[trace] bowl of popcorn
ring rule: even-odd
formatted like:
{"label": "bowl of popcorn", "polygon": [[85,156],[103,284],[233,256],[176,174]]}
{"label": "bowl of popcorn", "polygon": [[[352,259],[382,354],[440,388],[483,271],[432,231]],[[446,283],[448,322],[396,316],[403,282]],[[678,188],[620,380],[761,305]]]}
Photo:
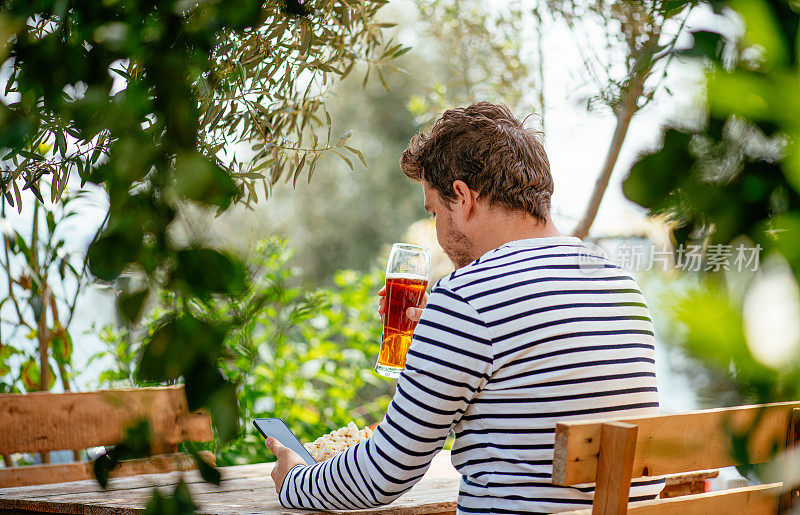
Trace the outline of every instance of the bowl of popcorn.
{"label": "bowl of popcorn", "polygon": [[368,426],[359,430],[355,422],[351,421],[347,426],[340,428],[318,438],[313,442],[304,444],[304,446],[314,458],[318,462],[324,461],[344,451],[348,448],[358,443],[366,440],[373,435],[373,430]]}

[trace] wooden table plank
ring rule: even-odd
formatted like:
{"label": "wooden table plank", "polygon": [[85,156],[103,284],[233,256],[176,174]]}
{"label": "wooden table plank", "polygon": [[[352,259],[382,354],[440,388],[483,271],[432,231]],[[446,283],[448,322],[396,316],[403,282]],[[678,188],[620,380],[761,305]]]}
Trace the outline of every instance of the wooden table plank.
{"label": "wooden table plank", "polygon": [[[219,486],[204,483],[196,471],[153,474],[111,479],[108,490],[104,491],[93,481],[87,481],[0,489],[0,510],[25,510],[43,513],[87,513],[125,515],[138,514],[143,510],[155,487],[166,494],[183,478],[200,508],[200,513],[225,514],[246,512],[272,515],[283,514],[308,514],[312,511],[284,509],[280,504],[270,474],[273,464],[256,464],[221,468],[224,482]],[[450,452],[444,451],[437,455],[423,479],[402,497],[390,505],[374,509],[327,513],[390,513],[406,515],[416,515],[438,513],[454,513],[460,475],[450,464]]]}
{"label": "wooden table plank", "polygon": [[[198,471],[174,472],[155,474],[148,474],[126,477],[111,477],[106,491],[111,491],[138,488],[149,488],[155,485],[174,485],[178,483],[182,475],[185,483],[197,483],[204,482]],[[61,483],[9,488],[0,488],[0,499],[9,491],[11,495],[27,498],[31,498],[73,494],[100,491],[96,481],[92,479],[65,483]],[[269,476],[273,465],[266,464],[242,465],[220,468],[224,481],[242,478]],[[65,490],[64,485],[69,485]]]}

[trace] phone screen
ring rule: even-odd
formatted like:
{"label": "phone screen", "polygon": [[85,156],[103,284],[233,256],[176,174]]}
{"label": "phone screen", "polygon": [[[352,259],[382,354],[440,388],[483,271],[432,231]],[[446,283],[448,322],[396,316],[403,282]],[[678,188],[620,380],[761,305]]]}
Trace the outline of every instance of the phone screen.
{"label": "phone screen", "polygon": [[314,465],[316,461],[288,427],[280,418],[259,418],[252,421],[254,425],[265,438],[272,437],[276,439],[283,445],[298,453],[308,465]]}

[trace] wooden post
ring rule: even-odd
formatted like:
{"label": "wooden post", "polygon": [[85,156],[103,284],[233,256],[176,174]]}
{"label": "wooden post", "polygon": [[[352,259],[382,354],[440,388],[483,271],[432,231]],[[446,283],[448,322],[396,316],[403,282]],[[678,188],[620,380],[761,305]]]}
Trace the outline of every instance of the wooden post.
{"label": "wooden post", "polygon": [[793,449],[800,450],[800,447],[795,448],[800,444],[800,408],[793,408],[790,414],[787,433],[785,453],[787,453],[786,460],[784,464],[784,482],[783,486],[784,490],[780,499],[778,513],[788,513],[792,512],[793,504],[797,504],[800,497],[800,489],[798,484],[786,484],[798,473],[794,468],[800,467],[800,463],[796,460],[791,458],[789,454]]}
{"label": "wooden post", "polygon": [[621,515],[627,512],[631,479],[636,448],[636,438],[638,429],[636,425],[619,422],[611,422],[602,424],[596,479],[596,486],[592,514],[597,515]]}

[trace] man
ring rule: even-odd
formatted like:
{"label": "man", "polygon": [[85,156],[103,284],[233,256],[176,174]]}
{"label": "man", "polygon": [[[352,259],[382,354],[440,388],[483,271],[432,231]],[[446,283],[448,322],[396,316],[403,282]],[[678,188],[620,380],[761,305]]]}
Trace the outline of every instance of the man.
{"label": "man", "polygon": [[[552,512],[584,508],[592,503],[593,485],[562,487],[551,484],[554,427],[558,420],[655,414],[658,410],[652,324],[643,298],[635,282],[618,267],[587,249],[578,238],[560,236],[549,215],[553,183],[543,146],[504,106],[483,102],[445,112],[428,134],[416,135],[400,160],[403,173],[423,186],[426,210],[436,219],[437,239],[457,269],[434,285],[418,325],[393,399],[374,436],[326,462],[306,467],[298,456],[270,438],[266,443],[279,459],[272,476],[284,507],[323,509],[366,508],[391,502],[412,487],[422,476],[452,428],[456,434],[451,460],[462,476],[458,501],[458,513],[511,513]],[[632,484],[631,501],[654,498],[664,481],[650,479]]]}

